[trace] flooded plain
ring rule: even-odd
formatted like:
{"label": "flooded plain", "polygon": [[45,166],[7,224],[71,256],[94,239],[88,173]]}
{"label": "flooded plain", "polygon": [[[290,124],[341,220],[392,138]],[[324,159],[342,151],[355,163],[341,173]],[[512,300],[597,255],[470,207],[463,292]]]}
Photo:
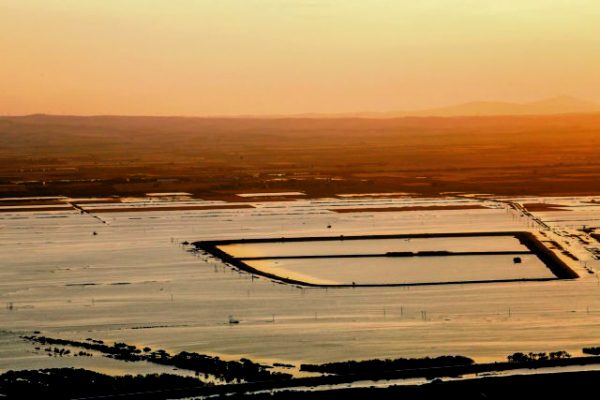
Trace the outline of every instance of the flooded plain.
{"label": "flooded plain", "polygon": [[454,252],[482,251],[528,251],[514,236],[485,237],[471,236],[473,237],[412,238],[374,239],[359,239],[331,241],[278,242],[258,243],[244,243],[224,245],[218,247],[230,255],[240,258],[253,257],[271,257],[321,255],[380,254],[391,252],[405,252],[438,251],[442,250]]}
{"label": "flooded plain", "polygon": [[397,257],[374,258],[370,257],[313,259],[269,259],[244,262],[252,267],[282,277],[317,284],[345,284],[368,285],[403,284],[421,284],[447,282],[487,281],[529,279],[553,279],[554,275],[534,254],[518,256],[523,260],[518,264],[513,263],[513,256],[507,255],[458,256],[424,257]]}
{"label": "flooded plain", "polygon": [[[590,198],[552,199],[516,199],[522,202],[545,201],[567,205],[567,211],[533,214],[548,223],[549,229],[496,199],[406,198],[339,198],[251,203],[254,208],[101,213],[95,216],[93,208],[109,208],[109,204],[82,205],[83,213],[78,210],[11,211],[4,208],[0,213],[0,321],[0,370],[70,365],[117,371],[131,364],[107,365],[101,358],[49,357],[18,337],[38,330],[44,335],[76,340],[97,339],[122,342],[175,352],[186,350],[233,359],[247,357],[260,362],[313,363],[354,359],[413,357],[460,354],[482,361],[499,360],[514,352],[566,350],[575,355],[585,346],[600,346],[600,281],[597,275],[599,264],[591,250],[599,245],[586,235],[587,244],[571,236],[600,219],[599,206],[583,207]],[[192,252],[185,242],[250,238],[415,233],[512,231],[532,230],[543,241],[554,241],[577,257],[577,261],[563,257],[580,276],[577,280],[412,287],[315,289],[290,286],[231,269],[215,258]],[[512,270],[535,275],[544,270],[533,257],[525,256],[520,267],[501,257],[475,261],[469,275]],[[330,208],[472,204],[484,204],[486,209],[395,212],[334,213]],[[355,243],[362,251],[416,251],[428,249],[428,244],[415,240],[385,243]],[[367,274],[361,259],[347,269],[345,280],[371,276],[379,268],[378,277],[396,273],[398,268],[383,261]],[[239,248],[239,254],[300,254],[307,250],[297,244],[272,248]],[[433,247],[456,251],[483,245],[471,237],[468,241],[446,239]],[[339,265],[318,265],[319,279],[339,279]],[[416,266],[437,277],[455,270],[452,261],[441,266]],[[485,248],[519,250],[518,243],[495,237]],[[314,274],[314,267],[284,265],[300,273]],[[149,203],[143,199],[130,199],[127,207],[144,207]],[[338,246],[336,252],[356,252],[358,247]],[[227,323],[230,314],[241,322],[235,326]]]}

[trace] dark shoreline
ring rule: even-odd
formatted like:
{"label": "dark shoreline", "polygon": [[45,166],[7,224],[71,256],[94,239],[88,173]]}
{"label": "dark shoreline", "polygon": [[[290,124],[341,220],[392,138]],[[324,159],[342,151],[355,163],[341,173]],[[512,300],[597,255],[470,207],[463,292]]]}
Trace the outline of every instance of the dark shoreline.
{"label": "dark shoreline", "polygon": [[384,388],[371,387],[367,388],[349,388],[313,391],[283,391],[272,393],[246,394],[235,394],[227,397],[228,399],[273,400],[330,400],[334,399],[355,400],[375,399],[380,400],[410,400],[459,399],[463,400],[480,399],[516,400],[525,399],[570,399],[597,398],[597,385],[600,378],[600,371],[583,371],[579,372],[566,372],[498,377],[484,377],[454,381],[434,381],[421,385],[392,386]]}
{"label": "dark shoreline", "polygon": [[[24,371],[9,371],[0,375],[0,394],[14,393],[16,387],[21,391],[35,393],[41,385],[58,393],[64,393],[70,384],[81,393],[68,397],[143,399],[159,399],[200,396],[232,396],[236,398],[265,398],[286,399],[284,393],[291,394],[299,399],[321,399],[321,393],[340,394],[351,389],[351,395],[371,393],[396,393],[393,386],[383,389],[358,388],[348,389],[325,387],[339,385],[350,385],[354,382],[396,380],[420,378],[438,382],[443,378],[451,378],[469,375],[493,374],[503,371],[594,365],[600,366],[600,356],[571,357],[565,350],[549,353],[515,353],[507,357],[508,361],[476,364],[468,357],[454,355],[431,358],[349,361],[301,366],[301,370],[327,374],[313,377],[293,378],[289,375],[267,372],[266,367],[243,359],[241,364],[200,354],[184,352],[172,356],[163,350],[140,349],[125,343],[115,343],[110,346],[99,340],[88,339],[84,342],[38,336],[23,336],[25,340],[43,345],[56,345],[78,347],[101,352],[104,356],[132,362],[145,361],[194,371],[198,374],[226,374],[235,379],[226,379],[226,383],[216,385],[205,383],[198,379],[183,378],[166,374],[159,376],[152,374],[135,377],[112,377],[81,369],[64,368]],[[95,377],[114,383],[112,388],[95,387],[96,392],[86,390],[79,380]],[[144,390],[144,378],[152,382],[153,391]],[[552,374],[584,374],[589,371],[557,372]],[[411,386],[416,393],[420,393],[427,385]],[[483,378],[469,378],[460,382],[481,382]],[[312,393],[304,388],[326,388]],[[533,373],[531,379],[536,380],[538,376],[551,375]],[[511,379],[516,376],[506,376],[489,379]],[[271,398],[269,392],[278,391]],[[600,371],[595,371],[595,376],[600,377]],[[131,386],[123,385],[122,382],[130,382]],[[50,398],[63,398],[58,395]]]}
{"label": "dark shoreline", "polygon": [[[67,399],[111,399],[115,398],[132,400],[157,399],[209,396],[215,398],[242,399],[300,399],[305,400],[387,398],[398,399],[460,398],[503,398],[511,392],[511,398],[540,398],[536,395],[558,381],[568,389],[575,382],[580,382],[587,393],[597,388],[597,383],[600,379],[600,371],[559,372],[503,376],[483,376],[452,381],[442,381],[439,377],[459,377],[466,374],[481,374],[520,369],[600,364],[600,357],[581,357],[550,362],[535,362],[530,364],[512,363],[480,364],[458,367],[427,368],[415,370],[341,376],[326,376],[310,378],[298,378],[287,381],[257,382],[217,385],[206,385],[200,380],[164,374],[160,376],[148,375],[133,377],[142,383],[148,378],[152,383],[152,387],[120,385],[90,389],[85,383],[95,383],[99,377],[105,380],[132,382],[132,376],[112,377],[83,369],[63,368],[41,370],[9,371],[0,375],[0,394],[7,395],[7,399],[29,399],[33,395],[44,394],[44,398]],[[371,387],[318,389],[318,387],[356,382],[414,378],[421,377],[428,379],[430,383],[419,385],[392,385],[382,388]],[[43,374],[44,385],[41,390],[38,383],[29,384],[24,378],[35,375]],[[97,378],[88,382],[80,377],[93,374]],[[79,391],[74,393],[68,391],[72,385],[77,386]],[[514,391],[521,385],[525,385],[527,390]],[[476,397],[481,393],[487,393],[486,397]],[[429,397],[434,394],[442,397]]]}

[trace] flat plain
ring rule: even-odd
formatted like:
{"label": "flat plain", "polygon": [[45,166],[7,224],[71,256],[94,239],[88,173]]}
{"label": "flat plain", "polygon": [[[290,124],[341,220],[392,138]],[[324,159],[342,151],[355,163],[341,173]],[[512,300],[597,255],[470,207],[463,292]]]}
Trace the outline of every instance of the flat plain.
{"label": "flat plain", "polygon": [[74,197],[107,196],[138,196],[159,192],[187,192],[204,199],[253,201],[251,197],[240,197],[235,194],[284,192],[287,199],[294,191],[304,197],[329,197],[337,194],[406,193],[435,196],[445,192],[490,193],[498,195],[594,195],[600,193],[600,163],[597,156],[600,143],[600,113],[548,116],[362,119],[356,118],[241,118],[235,119],[159,117],[77,117],[36,115],[20,117],[0,117],[0,194],[4,197],[64,195]]}
{"label": "flat plain", "polygon": [[[40,331],[48,336],[84,340],[89,337],[175,351],[187,350],[234,359],[245,357],[267,363],[326,362],[336,360],[463,354],[481,361],[500,360],[514,351],[553,351],[561,348],[578,355],[583,346],[596,345],[600,324],[598,264],[589,248],[595,247],[569,235],[582,235],[591,244],[594,240],[577,229],[600,218],[600,207],[589,198],[525,198],[512,201],[561,203],[566,210],[538,214],[552,228],[547,228],[505,204],[508,199],[476,198],[378,198],[363,199],[333,198],[251,203],[253,208],[210,210],[93,213],[94,203],[80,206],[85,211],[3,211],[0,218],[3,322],[0,369],[76,365],[105,372],[130,372],[133,364],[102,358],[51,358],[21,340],[18,335]],[[181,243],[204,240],[294,236],[419,233],[458,231],[470,232],[527,230],[568,250],[580,260],[576,261],[556,251],[581,277],[575,280],[419,287],[315,289],[286,285],[235,270],[215,259],[192,251]],[[473,204],[485,205],[480,209],[435,211],[334,213],[330,207],[356,207]],[[128,200],[131,208],[157,203],[152,199]],[[134,364],[134,368],[154,370],[156,366]],[[462,244],[451,240],[444,245],[456,249]],[[228,316],[234,316],[241,323],[229,325]],[[206,204],[203,200],[187,200],[183,203]],[[506,244],[501,241],[489,245],[505,248]]]}
{"label": "flat plain", "polygon": [[[504,360],[510,353],[566,350],[577,356],[583,347],[599,345],[600,307],[598,222],[600,218],[600,164],[597,159],[599,115],[573,116],[467,118],[218,120],[186,118],[58,117],[40,116],[0,118],[0,293],[2,328],[0,335],[0,370],[74,366],[112,373],[159,372],[190,373],[147,362],[131,363],[103,357],[55,357],[19,338],[33,332],[66,339],[122,342],[175,352],[186,350],[231,359],[246,357],[261,363],[317,363],[346,360],[463,354],[480,362]],[[579,275],[578,279],[408,287],[313,288],[286,284],[239,271],[213,257],[194,250],[191,242],[264,238],[505,231],[530,231]],[[434,280],[447,275],[490,274],[489,261],[470,259],[471,271],[465,271],[463,262],[443,266],[411,261],[414,265],[347,263],[330,268],[322,264],[269,266],[333,282],[371,281],[373,276],[419,280],[426,268]],[[310,248],[310,254],[360,252],[399,251],[465,251],[479,247],[500,251],[520,248],[504,239],[471,238],[468,242],[457,240],[361,243],[356,249],[334,243]],[[239,247],[234,251],[251,256],[304,254],[306,244]],[[528,277],[545,277],[548,271],[524,255],[520,271]],[[491,264],[494,276],[517,270],[512,258],[499,258]]]}

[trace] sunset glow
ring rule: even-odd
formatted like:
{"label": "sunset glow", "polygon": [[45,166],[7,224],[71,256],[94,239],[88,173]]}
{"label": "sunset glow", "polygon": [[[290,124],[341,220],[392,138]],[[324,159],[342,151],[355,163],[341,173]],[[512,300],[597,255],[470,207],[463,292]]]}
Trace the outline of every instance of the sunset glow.
{"label": "sunset glow", "polygon": [[210,115],[327,113],[364,111],[413,110],[471,101],[492,100],[523,102],[565,94],[592,101],[600,101],[600,54],[597,50],[600,36],[600,3],[593,0],[478,0],[368,1],[346,0],[128,0],[0,0],[0,114],[13,115],[33,113],[159,115]]}

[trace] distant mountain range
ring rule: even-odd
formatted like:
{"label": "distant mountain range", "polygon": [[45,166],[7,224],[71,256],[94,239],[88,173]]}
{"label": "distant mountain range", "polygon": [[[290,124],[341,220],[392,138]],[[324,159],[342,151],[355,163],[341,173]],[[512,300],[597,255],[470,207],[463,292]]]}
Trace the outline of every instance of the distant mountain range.
{"label": "distant mountain range", "polygon": [[[532,102],[522,103],[517,103],[494,101],[476,101],[436,108],[408,111],[368,112],[322,113],[277,114],[265,115],[246,114],[242,115],[215,115],[192,117],[190,118],[261,119],[302,118],[324,119],[347,118],[366,118],[383,119],[409,117],[466,117],[489,116],[515,116],[538,115],[583,114],[600,113],[600,104],[568,96],[557,96]],[[22,117],[38,119],[57,117],[76,117],[66,115],[32,114]],[[125,115],[93,115],[87,117],[130,117]],[[142,116],[134,117],[130,118],[147,118],[151,116]],[[170,118],[177,118],[176,115]]]}
{"label": "distant mountain range", "polygon": [[542,115],[555,114],[578,113],[587,113],[600,112],[600,105],[587,101],[568,96],[559,96],[528,103],[488,102],[471,102],[445,107],[418,111],[407,114],[418,116],[482,116],[505,115]]}
{"label": "distant mountain range", "polygon": [[600,113],[600,105],[595,103],[568,96],[558,96],[537,101],[525,103],[516,103],[493,101],[478,101],[458,104],[445,107],[411,111],[385,112],[365,112],[330,114],[305,114],[297,115],[297,117],[324,117],[339,118],[344,117],[377,118],[418,117],[446,117],[469,116],[497,116],[520,115],[544,115],[563,114],[586,113]]}

